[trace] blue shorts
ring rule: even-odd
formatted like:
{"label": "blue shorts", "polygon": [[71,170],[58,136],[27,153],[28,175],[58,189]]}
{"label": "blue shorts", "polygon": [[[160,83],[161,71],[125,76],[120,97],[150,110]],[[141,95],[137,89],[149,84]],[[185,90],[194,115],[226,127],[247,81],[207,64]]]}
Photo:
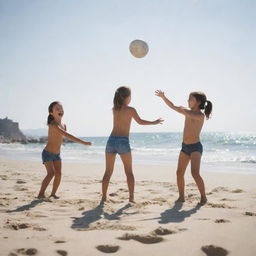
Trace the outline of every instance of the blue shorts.
{"label": "blue shorts", "polygon": [[200,141],[199,142],[192,144],[188,144],[182,143],[182,147],[181,152],[182,152],[190,156],[192,154],[190,153],[197,152],[198,152],[202,154],[203,150],[203,147]]}
{"label": "blue shorts", "polygon": [[107,142],[106,148],[105,151],[107,153],[117,153],[120,155],[127,154],[125,153],[131,152],[130,144],[129,142],[129,138],[124,136],[110,136]]}
{"label": "blue shorts", "polygon": [[44,149],[42,152],[42,160],[43,164],[46,162],[50,162],[54,161],[61,160],[60,154],[54,154],[49,152]]}

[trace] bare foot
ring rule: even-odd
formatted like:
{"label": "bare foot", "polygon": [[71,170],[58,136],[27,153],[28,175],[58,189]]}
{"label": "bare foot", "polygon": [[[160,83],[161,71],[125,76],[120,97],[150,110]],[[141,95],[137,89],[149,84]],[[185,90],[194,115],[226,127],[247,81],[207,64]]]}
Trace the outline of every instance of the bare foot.
{"label": "bare foot", "polygon": [[131,203],[135,204],[137,202],[135,202],[133,197],[130,197],[129,199],[129,203]]}
{"label": "bare foot", "polygon": [[51,196],[50,194],[50,198],[53,197],[55,199],[59,199],[60,197],[52,194]]}
{"label": "bare foot", "polygon": [[200,201],[200,205],[205,205],[207,203],[207,199],[206,196],[202,196]]}
{"label": "bare foot", "polygon": [[39,199],[45,199],[46,198],[44,194],[40,194],[36,197]]}
{"label": "bare foot", "polygon": [[185,202],[185,198],[184,197],[179,197],[175,202],[177,203],[181,203]]}
{"label": "bare foot", "polygon": [[107,198],[106,197],[102,197],[101,202],[100,200],[100,204],[103,204],[107,202]]}

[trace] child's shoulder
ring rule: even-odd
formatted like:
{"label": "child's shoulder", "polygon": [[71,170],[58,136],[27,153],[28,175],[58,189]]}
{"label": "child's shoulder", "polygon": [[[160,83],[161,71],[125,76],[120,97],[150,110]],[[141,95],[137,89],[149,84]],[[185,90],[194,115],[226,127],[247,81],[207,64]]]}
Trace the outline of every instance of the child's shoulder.
{"label": "child's shoulder", "polygon": [[132,114],[136,112],[136,109],[134,107],[130,106],[126,106],[125,108],[125,112],[126,111],[130,114]]}
{"label": "child's shoulder", "polygon": [[[122,110],[120,111],[131,112],[135,110],[136,109],[130,106],[124,106],[119,110],[118,111]],[[114,111],[115,111],[115,110],[114,109]]]}
{"label": "child's shoulder", "polygon": [[135,110],[135,108],[131,106],[126,106],[126,109],[131,111]]}
{"label": "child's shoulder", "polygon": [[59,127],[65,130],[67,129],[66,126],[66,124],[60,123],[62,124],[57,123],[54,121],[53,121],[49,124],[48,125],[49,128],[54,128]]}
{"label": "child's shoulder", "polygon": [[200,111],[185,110],[186,114],[187,112],[186,117],[189,118],[190,118],[198,120],[204,120],[205,114]]}

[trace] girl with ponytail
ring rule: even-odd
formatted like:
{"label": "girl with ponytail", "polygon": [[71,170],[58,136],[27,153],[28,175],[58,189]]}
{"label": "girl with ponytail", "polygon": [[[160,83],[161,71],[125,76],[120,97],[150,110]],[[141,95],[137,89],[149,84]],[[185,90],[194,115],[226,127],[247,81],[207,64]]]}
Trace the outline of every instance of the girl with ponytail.
{"label": "girl with ponytail", "polygon": [[140,118],[135,108],[129,106],[131,99],[131,92],[129,88],[123,86],[118,88],[115,92],[113,103],[113,128],[105,149],[106,167],[102,182],[102,196],[101,203],[105,202],[107,199],[107,191],[111,176],[113,172],[116,154],[119,154],[124,166],[125,172],[127,179],[128,188],[129,192],[129,202],[134,202],[134,178],[132,168],[132,158],[130,145],[129,141],[130,127],[132,119],[134,119],[138,124],[143,125],[153,125],[160,124],[164,121],[160,118],[154,121],[147,121]]}
{"label": "girl with ponytail", "polygon": [[40,191],[37,198],[45,198],[45,191],[47,187],[54,176],[53,186],[52,191],[50,196],[56,199],[60,198],[55,194],[60,184],[61,178],[61,163],[60,150],[63,138],[66,137],[76,142],[86,145],[91,145],[91,142],[86,142],[77,138],[70,134],[66,132],[66,126],[62,122],[62,118],[64,114],[63,107],[59,101],[54,101],[49,105],[48,110],[49,113],[47,121],[48,129],[48,141],[42,153],[42,161],[46,168],[47,174],[42,182]]}
{"label": "girl with ponytail", "polygon": [[184,202],[185,200],[184,189],[185,185],[184,176],[188,163],[191,162],[191,172],[200,192],[201,196],[200,204],[204,205],[207,201],[205,190],[204,182],[200,174],[200,165],[203,147],[200,141],[200,136],[201,130],[203,126],[205,117],[206,117],[207,121],[210,117],[212,110],[212,103],[207,99],[205,94],[201,92],[193,92],[189,94],[188,104],[189,108],[179,107],[174,105],[165,95],[163,91],[158,90],[154,93],[158,96],[172,109],[185,116],[185,124],[183,134],[183,138],[182,147],[179,156],[177,171],[177,182],[179,193],[179,197],[175,202]]}

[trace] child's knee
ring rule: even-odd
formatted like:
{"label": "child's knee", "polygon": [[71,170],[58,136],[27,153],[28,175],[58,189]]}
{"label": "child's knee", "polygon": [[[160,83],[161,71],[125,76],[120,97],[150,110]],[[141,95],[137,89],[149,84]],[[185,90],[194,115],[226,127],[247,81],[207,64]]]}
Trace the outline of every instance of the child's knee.
{"label": "child's knee", "polygon": [[52,173],[49,173],[45,176],[49,179],[52,179],[54,176],[54,172],[50,172]]}
{"label": "child's knee", "polygon": [[127,178],[134,178],[133,172],[131,171],[127,172],[126,173]]}
{"label": "child's knee", "polygon": [[111,177],[111,174],[109,172],[105,172],[104,176],[103,177],[103,181],[109,181]]}
{"label": "child's knee", "polygon": [[184,177],[184,172],[178,169],[177,168],[176,175],[178,177]]}
{"label": "child's knee", "polygon": [[191,173],[193,178],[196,179],[200,178],[201,177],[199,173],[198,172],[194,172],[192,171]]}
{"label": "child's knee", "polygon": [[55,171],[54,174],[55,177],[60,177],[62,173],[60,172],[62,171]]}

